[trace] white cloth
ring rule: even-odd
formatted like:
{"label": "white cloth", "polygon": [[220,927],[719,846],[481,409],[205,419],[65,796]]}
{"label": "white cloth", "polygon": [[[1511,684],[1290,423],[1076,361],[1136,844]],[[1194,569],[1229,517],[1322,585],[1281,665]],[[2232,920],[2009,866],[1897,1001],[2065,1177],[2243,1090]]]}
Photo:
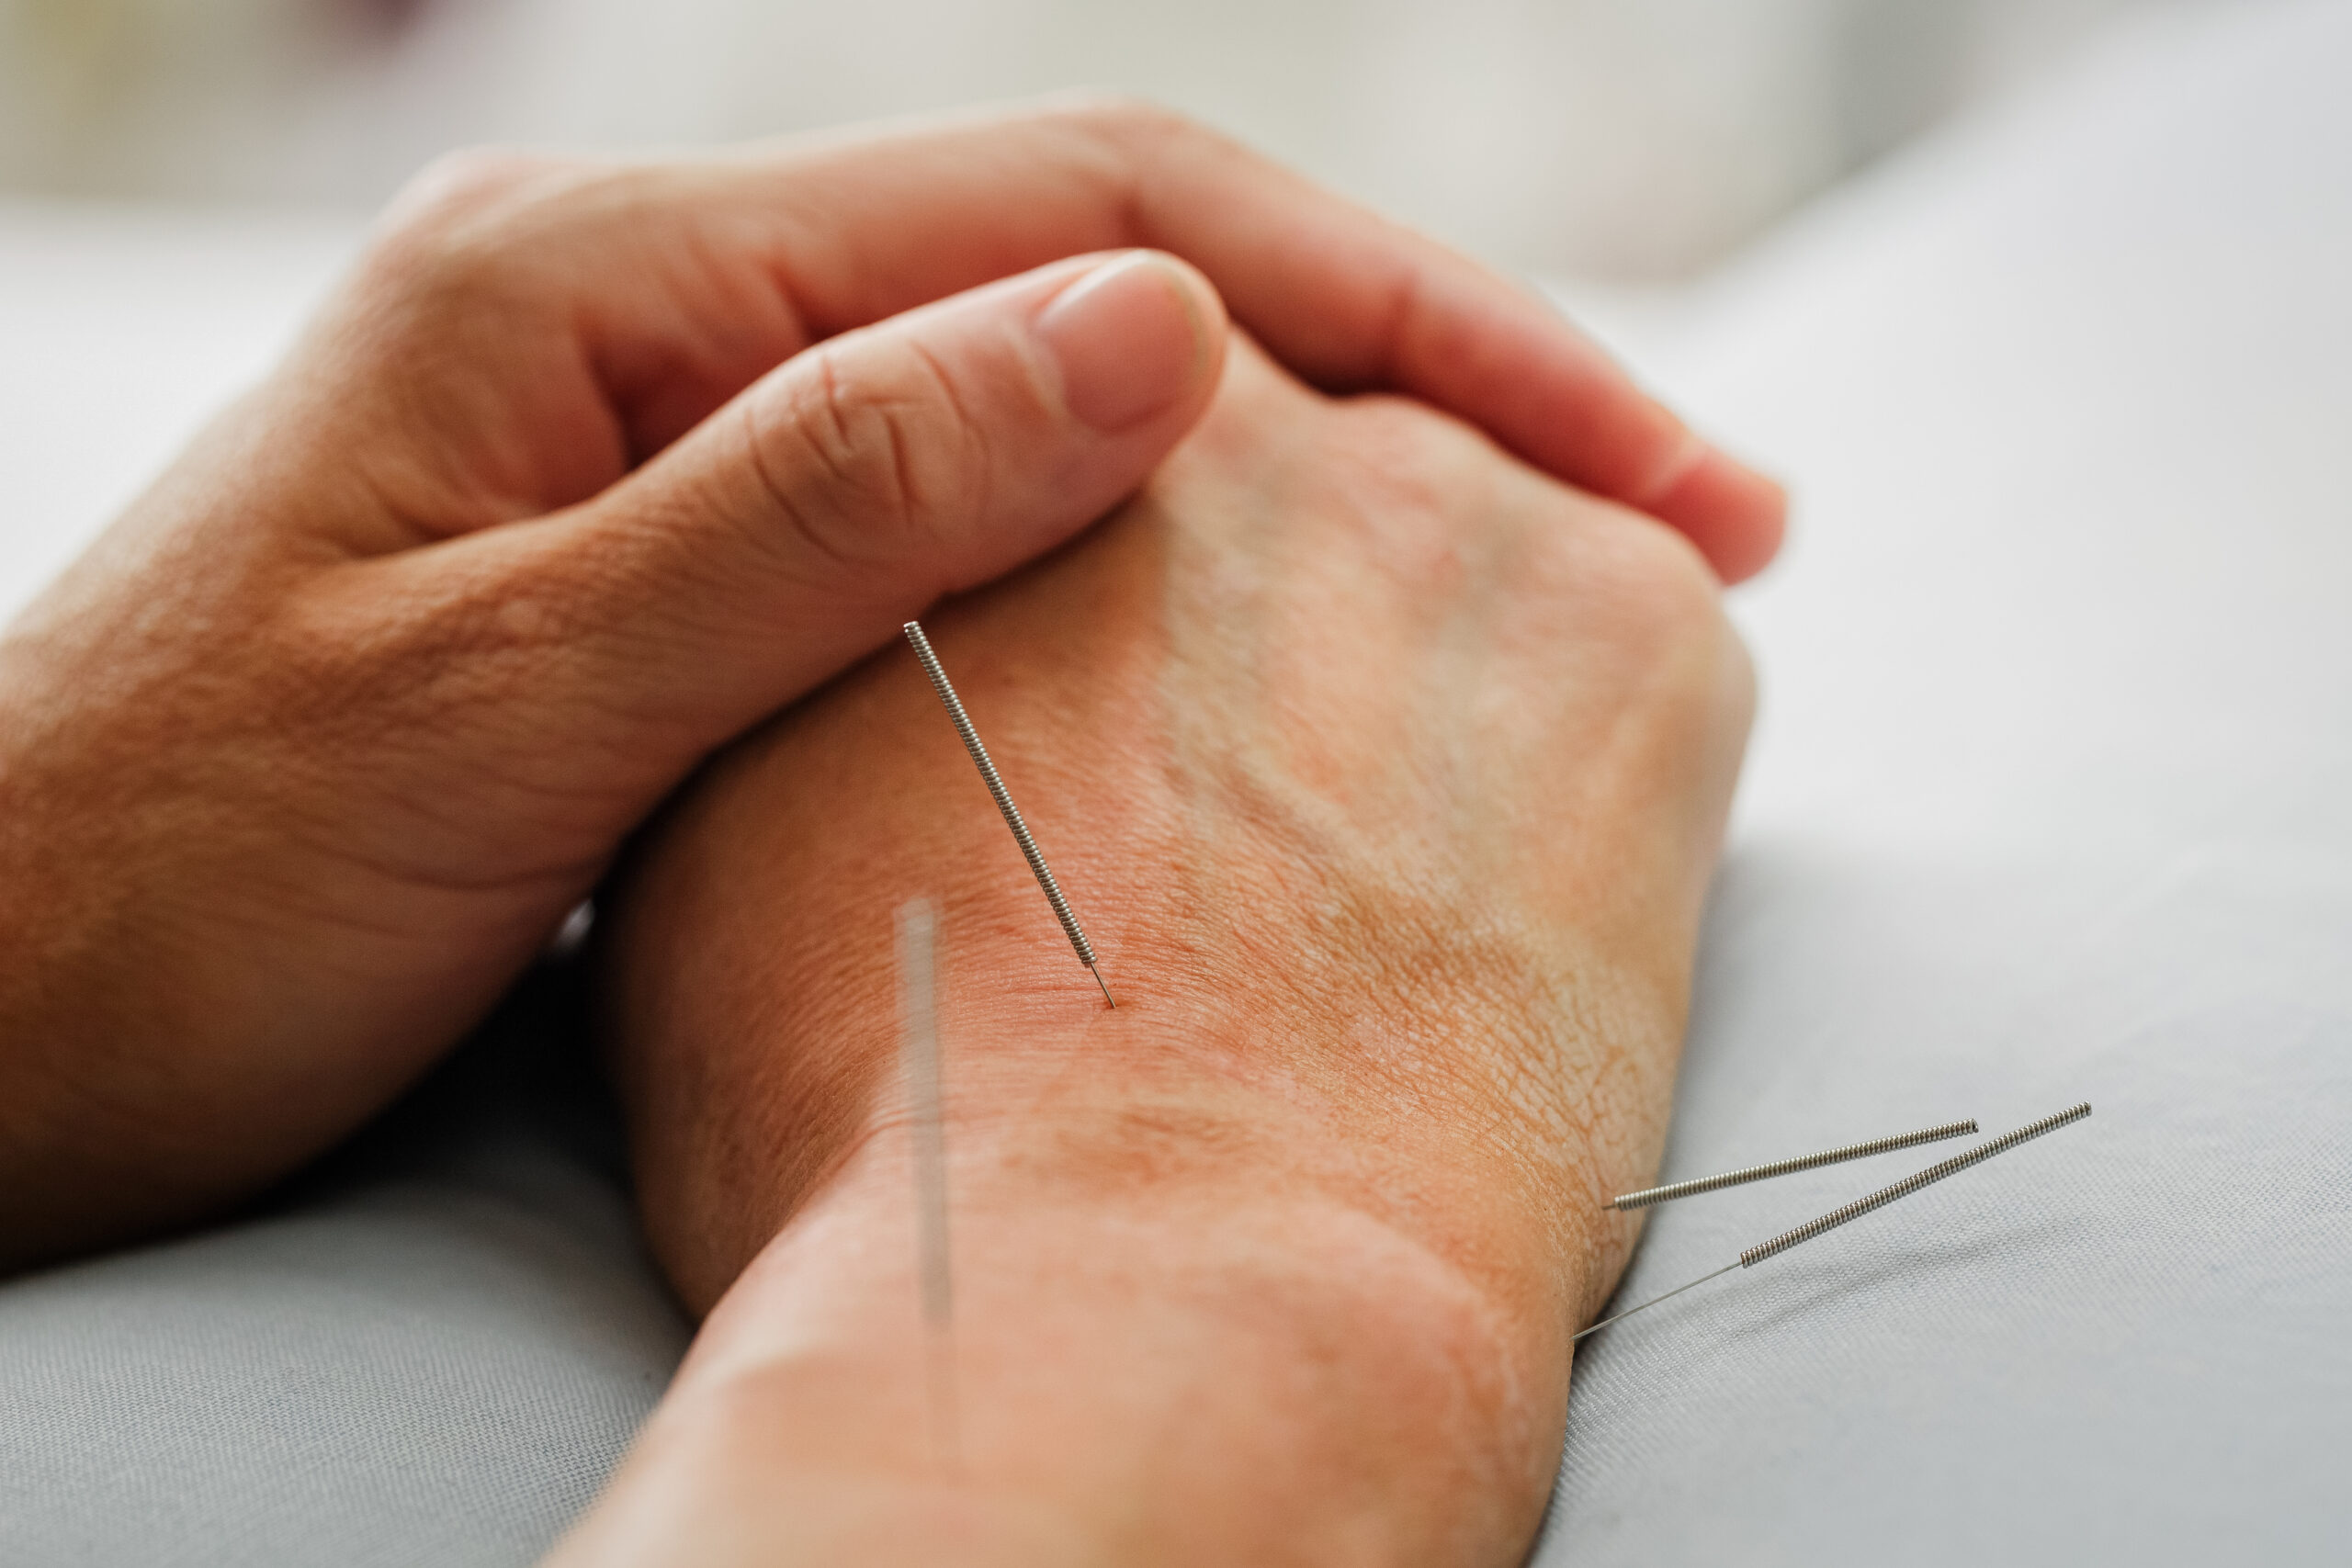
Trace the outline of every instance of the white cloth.
{"label": "white cloth", "polygon": [[[2088,1099],[2094,1116],[1752,1269],[1736,1272],[1588,1340],[1575,1371],[1565,1463],[1543,1564],[2352,1562],[2352,6],[2235,7],[2154,28],[2047,95],[1946,140],[1821,212],[1732,281],[1663,380],[1720,429],[1792,475],[1802,504],[1786,562],[1736,605],[1762,666],[1764,710],[1713,913],[1665,1177],[1676,1179],[1973,1113],[1994,1133]],[[1656,1210],[1620,1306],[1695,1279],[1753,1244],[1965,1146],[1940,1145]]]}

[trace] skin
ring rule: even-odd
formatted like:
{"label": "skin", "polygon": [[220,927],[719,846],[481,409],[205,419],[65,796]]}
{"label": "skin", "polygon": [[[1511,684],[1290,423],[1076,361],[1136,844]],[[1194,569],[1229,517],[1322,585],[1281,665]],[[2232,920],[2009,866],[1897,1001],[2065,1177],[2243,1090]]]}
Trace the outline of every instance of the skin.
{"label": "skin", "polygon": [[1059,546],[1129,492],[1197,421],[1217,380],[1227,310],[1300,377],[1329,388],[1387,387],[1452,411],[1532,464],[1672,522],[1729,578],[1759,568],[1779,537],[1778,490],[1708,448],[1539,302],[1465,261],[1334,199],[1199,128],[1148,108],[1080,105],[696,162],[619,165],[480,154],[435,170],[394,209],[365,260],[277,373],[225,416],[0,642],[0,1269],[53,1258],[214,1213],[321,1152],[381,1106],[477,1022],[652,810],[712,752],[888,641],[906,616]]}
{"label": "skin", "polygon": [[[1396,398],[1322,396],[1238,341],[1209,415],[1129,504],[1072,547],[926,618],[926,628],[1091,935],[1119,1001],[1107,1010],[1066,944],[910,654],[890,649],[725,754],[646,837],[603,908],[604,1015],[629,1111],[648,1232],[683,1299],[709,1314],[684,1369],[608,1495],[555,1560],[568,1568],[610,1563],[1516,1563],[1529,1545],[1556,1461],[1573,1331],[1614,1285],[1635,1224],[1600,1205],[1654,1170],[1684,1021],[1697,924],[1753,705],[1751,675],[1706,563],[1685,536],[1542,474],[1457,421]],[[893,907],[916,894],[936,902],[956,1266],[952,1430],[930,1404],[893,962]]]}

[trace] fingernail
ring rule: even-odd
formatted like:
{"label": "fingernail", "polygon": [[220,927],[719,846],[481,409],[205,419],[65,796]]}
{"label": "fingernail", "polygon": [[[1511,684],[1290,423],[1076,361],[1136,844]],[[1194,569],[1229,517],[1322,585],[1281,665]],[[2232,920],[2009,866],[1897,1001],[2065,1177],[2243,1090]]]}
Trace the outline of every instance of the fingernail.
{"label": "fingernail", "polygon": [[1106,263],[1061,291],[1037,318],[1033,330],[1060,367],[1065,405],[1079,421],[1102,434],[1121,433],[1166,411],[1189,394],[1204,361],[1204,329],[1188,281],[1171,264],[1150,253],[1135,253]]}

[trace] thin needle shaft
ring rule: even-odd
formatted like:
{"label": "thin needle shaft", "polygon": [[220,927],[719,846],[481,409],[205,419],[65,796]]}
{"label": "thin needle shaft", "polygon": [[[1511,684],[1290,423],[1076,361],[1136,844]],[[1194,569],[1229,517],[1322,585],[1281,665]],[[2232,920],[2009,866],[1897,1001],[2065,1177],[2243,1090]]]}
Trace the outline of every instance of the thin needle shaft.
{"label": "thin needle shaft", "polygon": [[1609,1207],[1618,1210],[1633,1210],[1767,1179],[1770,1179],[1960,1136],[1973,1135],[1979,1131],[1978,1122],[1972,1118],[1795,1157],[1616,1196]]}
{"label": "thin needle shaft", "polygon": [[935,989],[935,918],[930,903],[919,898],[904,904],[898,912],[902,1024],[902,1056],[909,1085],[915,1178],[921,1300],[927,1341],[927,1376],[934,1451],[944,1470],[953,1472],[960,1466],[960,1441],[953,1330],[952,1255],[944,1140],[944,1093]]}
{"label": "thin needle shaft", "polygon": [[1016,807],[920,625],[910,620],[902,628],[949,716],[1079,958],[1095,978],[1109,1006],[1116,1005],[1102,977],[1091,946]]}
{"label": "thin needle shaft", "polygon": [[1919,1172],[1743,1252],[1734,1263],[1595,1324],[1571,1337],[1571,1344],[1628,1315],[1659,1303],[1734,1269],[1750,1267],[2037,1137],[2091,1115],[2091,1104],[2084,1102],[2020,1128]]}
{"label": "thin needle shaft", "polygon": [[1686,1284],[1603,1319],[1571,1336],[1569,1343],[1575,1343],[1628,1316],[1652,1307],[1740,1267],[1739,1262],[1736,1261]]}

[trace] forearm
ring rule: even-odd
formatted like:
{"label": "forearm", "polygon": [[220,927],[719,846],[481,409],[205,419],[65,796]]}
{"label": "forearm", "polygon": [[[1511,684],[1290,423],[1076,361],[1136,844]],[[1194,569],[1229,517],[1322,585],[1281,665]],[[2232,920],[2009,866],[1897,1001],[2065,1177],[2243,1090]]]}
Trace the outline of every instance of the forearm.
{"label": "forearm", "polygon": [[1566,1322],[1587,1292],[1580,1255],[1548,1226],[1528,1227],[1493,1187],[1416,1138],[1368,1146],[1298,1095],[1113,1070],[1010,1093],[967,1092],[952,1132],[955,1432],[939,1431],[918,1280],[911,1152],[903,1126],[885,1125],[859,1144],[720,1303],[636,1457],[564,1562],[730,1561],[705,1520],[733,1517],[723,1545],[758,1562],[1514,1562],[1540,1514],[1565,1397]]}

